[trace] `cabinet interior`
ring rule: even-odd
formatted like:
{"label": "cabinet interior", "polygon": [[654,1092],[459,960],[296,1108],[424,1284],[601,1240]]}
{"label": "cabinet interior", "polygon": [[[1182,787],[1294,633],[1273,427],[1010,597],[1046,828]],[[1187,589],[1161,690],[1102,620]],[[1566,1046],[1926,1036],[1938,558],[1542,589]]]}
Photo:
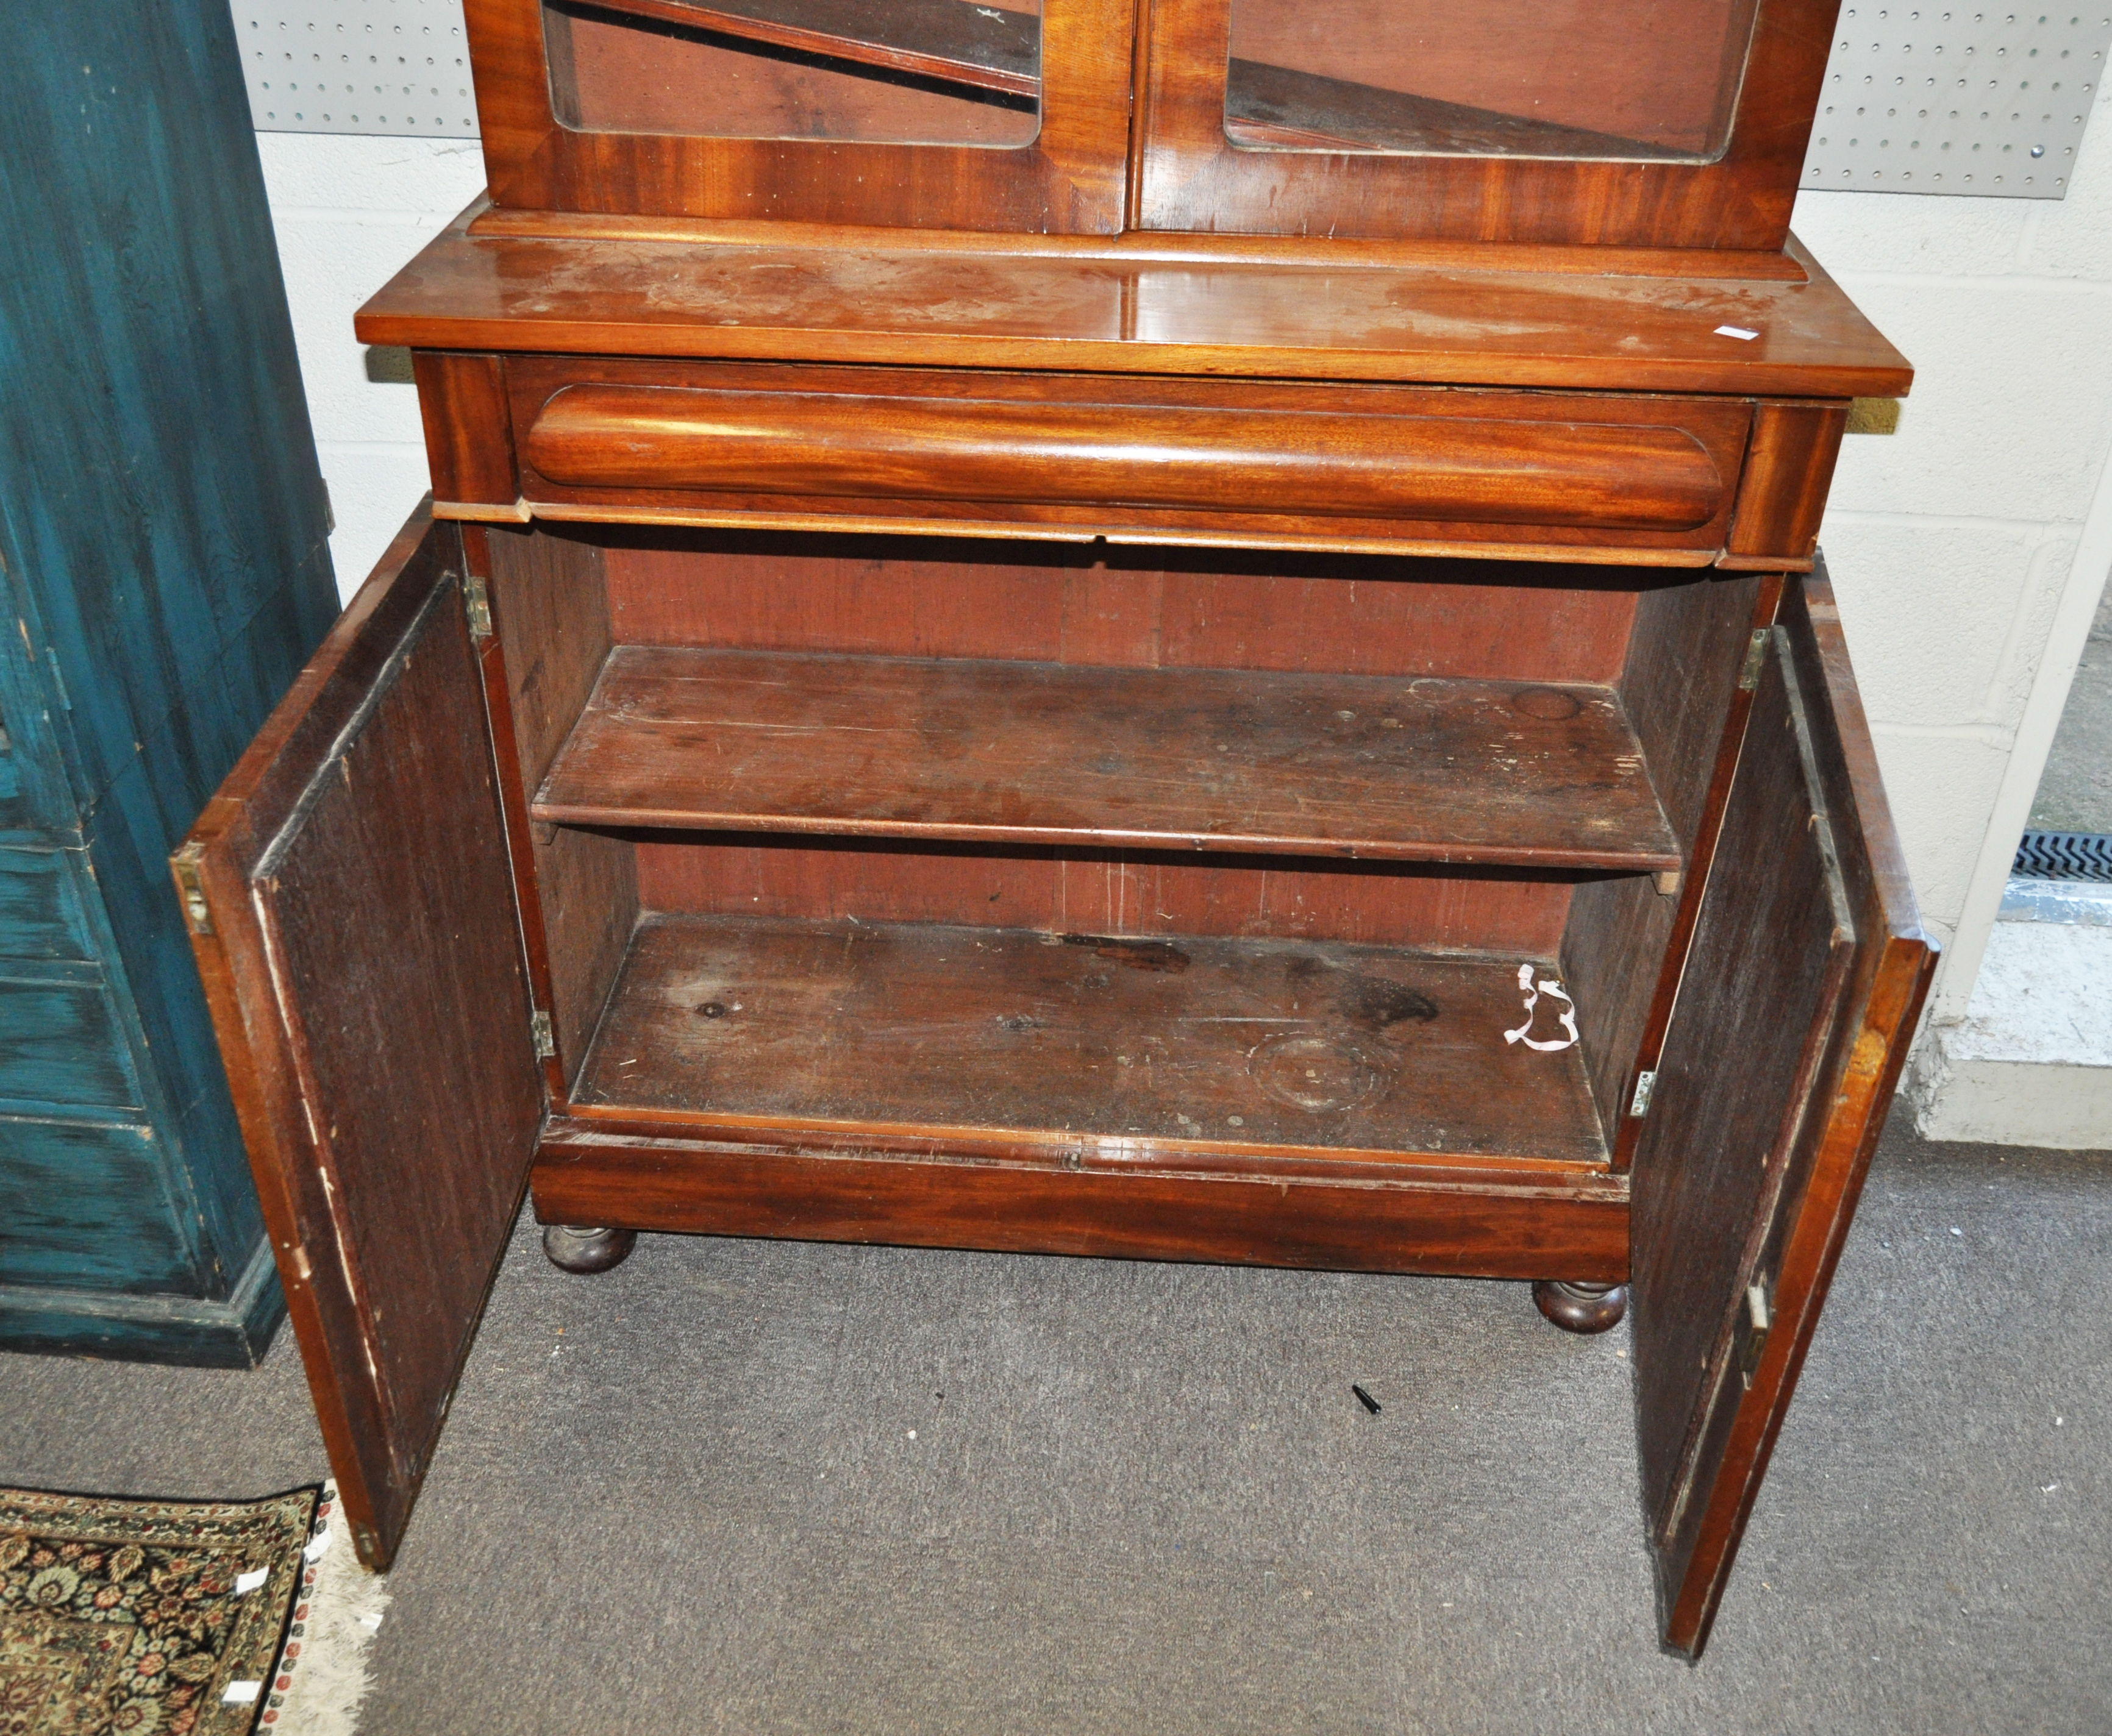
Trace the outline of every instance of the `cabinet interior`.
{"label": "cabinet interior", "polygon": [[[559,1061],[573,1109],[698,1127],[864,1131],[954,1148],[989,1138],[1181,1147],[1199,1165],[1267,1148],[1278,1159],[1606,1167],[1754,609],[1755,581],[1656,569],[602,527],[488,531],[489,584],[526,821]],[[1543,991],[1528,1023],[1522,970],[1571,996],[1577,1041],[1546,1048],[1566,1036],[1560,998]]]}

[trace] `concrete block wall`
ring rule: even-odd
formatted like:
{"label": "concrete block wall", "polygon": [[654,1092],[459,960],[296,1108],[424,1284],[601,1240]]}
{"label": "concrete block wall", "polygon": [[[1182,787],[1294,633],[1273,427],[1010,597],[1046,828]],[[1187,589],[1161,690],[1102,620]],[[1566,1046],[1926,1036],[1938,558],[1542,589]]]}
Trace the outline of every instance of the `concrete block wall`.
{"label": "concrete block wall", "polygon": [[352,332],[354,311],[485,188],[481,151],[475,141],[269,132],[257,134],[276,234],[311,416],[336,523],[330,548],[340,591],[348,599],[430,484],[415,390],[406,375],[385,378],[387,357],[371,360]]}
{"label": "concrete block wall", "polygon": [[1947,948],[1909,1084],[1923,1130],[1937,1136],[1991,1138],[2001,1115],[1973,1076],[1946,1063],[1946,1037],[1965,1029],[2008,870],[2112,561],[2112,85],[2100,89],[2068,198],[2058,202],[1852,193],[1806,193],[1796,208],[1796,231],[1918,368],[1897,434],[1846,441],[1822,535],[1891,798],[1926,922]]}
{"label": "concrete block wall", "polygon": [[[2006,870],[2112,555],[2112,86],[2101,91],[2067,200],[2054,202],[1836,193],[1807,193],[1796,207],[1796,230],[1919,369],[1898,434],[1847,441],[1823,536],[1889,790],[1926,920],[1948,949],[1932,1006],[1932,1026],[1963,1020]],[[413,389],[407,380],[379,378],[351,333],[353,310],[483,188],[480,153],[472,142],[275,134],[259,136],[314,421],[339,523],[332,546],[341,585],[349,595],[427,484]]]}

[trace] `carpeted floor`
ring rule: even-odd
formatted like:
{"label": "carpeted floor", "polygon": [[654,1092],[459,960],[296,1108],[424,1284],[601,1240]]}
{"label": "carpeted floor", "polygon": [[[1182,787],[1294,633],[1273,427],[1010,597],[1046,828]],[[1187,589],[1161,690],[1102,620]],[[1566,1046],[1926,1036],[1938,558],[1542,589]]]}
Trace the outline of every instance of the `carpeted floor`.
{"label": "carpeted floor", "polygon": [[[362,1733],[898,1732],[2077,1732],[2112,1730],[2112,1156],[1917,1144],[1900,1119],[1883,1149],[1706,1661],[1693,1670],[1657,1652],[1636,1486],[1626,1334],[1580,1341],[1544,1325],[1523,1286],[661,1238],[599,1279],[558,1274],[518,1233],[399,1562]],[[0,1482],[174,1495],[248,1496],[321,1475],[321,1452],[289,1340],[258,1373],[241,1375],[0,1357]],[[1355,1379],[1385,1402],[1373,1419],[1348,1391]]]}

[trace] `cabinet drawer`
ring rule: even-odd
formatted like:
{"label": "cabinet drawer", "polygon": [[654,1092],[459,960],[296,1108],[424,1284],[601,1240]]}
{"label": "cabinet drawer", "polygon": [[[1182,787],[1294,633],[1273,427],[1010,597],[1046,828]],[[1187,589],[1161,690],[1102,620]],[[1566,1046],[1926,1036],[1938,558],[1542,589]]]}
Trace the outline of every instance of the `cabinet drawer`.
{"label": "cabinet drawer", "polygon": [[[1483,389],[950,373],[922,370],[514,357],[480,390],[462,390],[458,419],[510,420],[512,475],[489,475],[492,440],[432,439],[439,511],[479,516],[475,502],[499,497],[517,515],[785,527],[935,529],[1132,540],[1410,548],[1484,544],[1577,557],[1704,563],[1723,549],[1753,413],[1745,400]],[[453,493],[448,452],[483,454],[480,481]],[[453,385],[430,370],[421,378],[428,392]]]}

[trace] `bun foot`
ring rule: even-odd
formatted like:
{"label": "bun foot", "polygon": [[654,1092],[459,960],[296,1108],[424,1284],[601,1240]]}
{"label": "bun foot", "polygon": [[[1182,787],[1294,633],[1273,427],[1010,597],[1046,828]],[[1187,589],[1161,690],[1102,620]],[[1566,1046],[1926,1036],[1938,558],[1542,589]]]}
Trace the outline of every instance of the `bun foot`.
{"label": "bun foot", "polygon": [[1545,1319],[1563,1329],[1581,1334],[1595,1334],[1611,1329],[1624,1317],[1628,1299],[1627,1286],[1541,1280],[1532,1286],[1535,1303]]}
{"label": "bun foot", "polygon": [[599,1273],[612,1269],[628,1257],[635,1247],[638,1235],[635,1230],[550,1224],[543,1229],[542,1243],[544,1253],[553,1264],[566,1271],[582,1275]]}

